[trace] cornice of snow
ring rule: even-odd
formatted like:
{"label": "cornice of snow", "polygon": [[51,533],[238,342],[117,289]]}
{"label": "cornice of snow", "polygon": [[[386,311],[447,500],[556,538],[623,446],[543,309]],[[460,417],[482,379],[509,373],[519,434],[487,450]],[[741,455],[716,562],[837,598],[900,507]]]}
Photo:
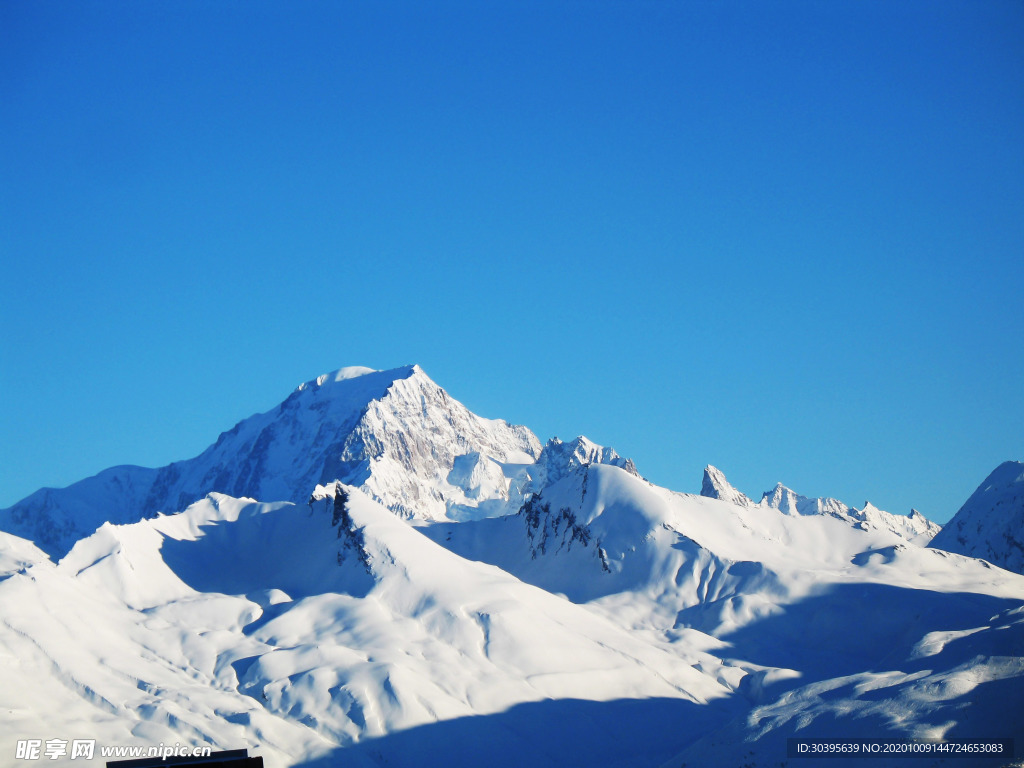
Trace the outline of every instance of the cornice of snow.
{"label": "cornice of snow", "polygon": [[381,374],[392,381],[407,378],[418,372],[422,374],[422,370],[418,365],[414,364],[383,371],[361,366],[354,366],[344,367],[302,383],[297,387],[295,391],[315,390],[329,385],[376,374]]}

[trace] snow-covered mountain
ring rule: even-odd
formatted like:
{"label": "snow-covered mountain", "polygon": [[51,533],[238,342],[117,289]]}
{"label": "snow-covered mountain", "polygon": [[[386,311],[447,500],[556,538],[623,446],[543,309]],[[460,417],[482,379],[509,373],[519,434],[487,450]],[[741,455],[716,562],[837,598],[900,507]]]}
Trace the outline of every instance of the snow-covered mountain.
{"label": "snow-covered mountain", "polygon": [[772,508],[791,515],[827,515],[847,522],[857,527],[889,531],[919,546],[926,546],[940,530],[941,526],[929,520],[914,508],[908,516],[893,514],[879,509],[867,501],[862,509],[851,507],[836,499],[830,498],[810,498],[798,494],[781,483],[771,490],[764,493],[760,502],[756,504],[748,497],[730,485],[722,471],[708,464],[704,471],[701,495],[726,501],[748,507],[758,506]]}
{"label": "snow-covered mountain", "polygon": [[[0,660],[5,670],[0,745],[40,732],[63,738],[94,738],[105,744],[196,742],[253,749],[277,767],[320,759],[349,765],[433,765],[436,754],[405,755],[387,744],[387,735],[457,718],[496,716],[515,706],[534,708],[524,721],[537,727],[552,701],[663,700],[673,708],[732,714],[728,688],[693,664],[715,665],[712,656],[694,648],[672,650],[651,644],[592,611],[528,585],[499,570],[454,556],[351,486],[319,487],[312,505],[264,504],[213,494],[180,513],[121,526],[107,524],[77,544],[57,566],[43,557],[0,584],[5,613],[0,630]],[[627,748],[600,734],[580,753],[620,755],[608,764],[651,765],[670,756],[675,738],[647,730],[651,743],[633,740]],[[535,754],[553,766],[564,746],[530,744],[527,734],[502,733],[512,755]],[[0,765],[15,753],[4,749]]]}
{"label": "snow-covered mountain", "polygon": [[1024,573],[1024,462],[1008,460],[995,469],[981,484],[930,545],[935,548],[979,558],[1017,573]]}
{"label": "snow-covered mountain", "polygon": [[500,514],[518,509],[521,499],[511,480],[523,465],[534,463],[542,448],[530,429],[476,416],[438,386],[416,365],[385,371],[348,367],[302,384],[276,409],[243,420],[197,457],[156,469],[128,466],[114,467],[64,489],[42,489],[0,513],[0,528],[28,538],[47,551],[59,555],[104,522],[127,523],[162,512],[178,511],[211,492],[258,499],[304,501],[314,485],[339,480],[356,486],[403,517],[436,520]]}
{"label": "snow-covered mountain", "polygon": [[749,507],[754,506],[754,502],[748,497],[730,484],[722,471],[711,465],[705,466],[700,495],[709,498],[718,499],[743,506]]}
{"label": "snow-covered mountain", "polygon": [[[23,738],[96,739],[99,745],[208,744],[221,749],[248,747],[274,768],[477,766],[778,766],[789,736],[992,737],[1024,739],[1024,577],[959,554],[918,546],[933,524],[827,499],[807,499],[780,485],[755,503],[708,466],[700,496],[669,491],[643,479],[632,462],[584,437],[542,445],[528,430],[473,415],[414,366],[385,372],[347,368],[303,385],[278,408],[242,422],[197,458],[158,470],[115,468],[67,489],[38,492],[0,516],[0,657],[0,768],[19,766],[12,744]],[[236,490],[247,499],[217,489],[189,498],[209,484]],[[905,762],[877,758],[878,768]]]}

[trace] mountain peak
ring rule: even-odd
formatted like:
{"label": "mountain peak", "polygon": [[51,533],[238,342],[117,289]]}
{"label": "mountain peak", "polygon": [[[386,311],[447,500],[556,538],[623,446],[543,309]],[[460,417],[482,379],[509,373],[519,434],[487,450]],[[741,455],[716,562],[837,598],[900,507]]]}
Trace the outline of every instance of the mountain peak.
{"label": "mountain peak", "polygon": [[538,465],[544,468],[545,474],[542,485],[551,484],[579,468],[593,464],[604,464],[618,467],[635,476],[639,474],[632,459],[623,458],[612,448],[599,445],[581,435],[565,443],[557,437],[551,438],[546,444],[537,460]]}
{"label": "mountain peak", "polygon": [[58,554],[104,521],[126,523],[161,512],[177,512],[212,491],[233,496],[304,503],[313,487],[337,481],[356,487],[403,517],[439,520],[449,519],[449,511],[461,518],[498,513],[509,500],[509,483],[498,465],[488,472],[485,486],[466,489],[446,481],[458,458],[476,453],[484,471],[493,463],[532,464],[540,452],[540,443],[528,428],[477,416],[443,390],[415,364],[384,371],[363,367],[345,367],[303,383],[275,408],[240,421],[199,456],[158,469],[116,467],[65,489],[39,492],[0,513],[0,524],[31,538],[50,553]]}
{"label": "mountain peak", "polygon": [[753,501],[730,484],[721,470],[709,464],[705,468],[700,496],[717,499],[744,506],[754,506]]}
{"label": "mountain peak", "polygon": [[809,499],[798,494],[781,482],[777,482],[774,488],[762,494],[761,504],[778,510],[786,514],[801,514],[814,513],[806,508],[806,503]]}
{"label": "mountain peak", "polygon": [[1008,570],[1024,574],[1024,537],[1021,533],[1024,528],[1024,462],[1008,461],[999,465],[983,482],[930,544],[934,548],[984,559]]}
{"label": "mountain peak", "polygon": [[1011,460],[1002,463],[991,473],[983,484],[986,491],[1003,487],[1024,484],[1024,462],[1020,461]]}

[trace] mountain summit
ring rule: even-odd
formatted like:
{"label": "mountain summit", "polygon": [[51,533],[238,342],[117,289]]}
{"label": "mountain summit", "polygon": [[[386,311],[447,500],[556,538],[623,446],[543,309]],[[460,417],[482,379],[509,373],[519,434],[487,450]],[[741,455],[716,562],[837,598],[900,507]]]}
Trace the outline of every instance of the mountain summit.
{"label": "mountain summit", "polygon": [[[339,480],[359,488],[402,517],[430,520],[459,519],[505,513],[512,477],[521,467],[535,463],[542,445],[528,428],[477,416],[435,384],[417,364],[385,371],[359,367],[346,367],[301,384],[278,407],[239,422],[199,456],[157,469],[128,466],[114,467],[63,489],[42,489],[0,513],[0,528],[32,540],[50,554],[63,554],[75,541],[105,522],[128,523],[163,512],[174,513],[212,492],[250,498],[305,502],[314,486]],[[521,499],[513,498],[516,510]]]}
{"label": "mountain summit", "polygon": [[708,498],[718,499],[743,506],[753,506],[754,502],[748,497],[730,484],[722,471],[711,465],[706,465],[702,483],[701,495]]}

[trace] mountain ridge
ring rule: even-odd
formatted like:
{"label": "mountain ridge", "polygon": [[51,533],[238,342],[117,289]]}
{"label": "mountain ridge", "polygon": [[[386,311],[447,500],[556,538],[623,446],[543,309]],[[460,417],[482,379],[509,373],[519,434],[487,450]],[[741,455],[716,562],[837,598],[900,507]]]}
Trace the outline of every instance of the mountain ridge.
{"label": "mountain ridge", "polygon": [[517,511],[526,498],[568,467],[595,461],[619,464],[635,473],[633,462],[580,436],[566,444],[554,437],[544,447],[528,427],[476,416],[430,379],[417,364],[384,371],[348,366],[301,383],[276,407],[241,420],[197,456],[154,469],[127,465],[110,468],[62,489],[42,489],[0,512],[0,528],[28,538],[53,556],[63,555],[75,541],[105,522],[126,523],[158,514],[177,512],[209,493],[224,493],[234,497],[304,502],[315,485],[338,481],[354,485],[404,518],[423,520],[457,520],[508,514]]}
{"label": "mountain ridge", "polygon": [[881,510],[866,500],[862,509],[853,508],[836,499],[827,497],[813,498],[800,495],[780,482],[772,489],[764,492],[759,502],[755,502],[730,484],[722,471],[709,464],[704,471],[701,496],[718,499],[750,508],[765,507],[775,509],[789,515],[827,515],[860,527],[868,526],[882,530],[887,530],[919,546],[927,545],[942,527],[929,519],[913,508],[910,515],[898,515]]}
{"label": "mountain ridge", "polygon": [[[538,440],[527,428],[473,415],[414,365],[387,371],[347,367],[300,384],[277,408],[236,424],[198,457],[157,470],[117,467],[48,496],[52,507],[92,509],[92,521],[39,517],[36,524],[63,524],[45,551],[12,533],[0,532],[0,666],[8,683],[0,693],[0,741],[49,728],[110,744],[172,742],[251,748],[266,756],[269,768],[336,765],[470,768],[483,753],[494,766],[565,764],[581,754],[550,721],[553,711],[584,719],[593,705],[615,702],[602,718],[634,718],[585,736],[590,762],[629,768],[660,764],[776,766],[787,736],[809,734],[906,738],[999,734],[1024,740],[1017,712],[1024,703],[1020,649],[1024,636],[1024,578],[972,557],[918,545],[882,510],[801,496],[780,483],[754,503],[709,464],[699,496],[658,487],[641,476],[632,461],[586,438]],[[213,491],[168,514],[140,512],[152,497],[176,504],[205,481],[284,499],[244,497]],[[650,716],[665,718],[659,738],[642,726]],[[111,520],[110,503],[129,508]],[[919,513],[902,520],[926,526]]]}

